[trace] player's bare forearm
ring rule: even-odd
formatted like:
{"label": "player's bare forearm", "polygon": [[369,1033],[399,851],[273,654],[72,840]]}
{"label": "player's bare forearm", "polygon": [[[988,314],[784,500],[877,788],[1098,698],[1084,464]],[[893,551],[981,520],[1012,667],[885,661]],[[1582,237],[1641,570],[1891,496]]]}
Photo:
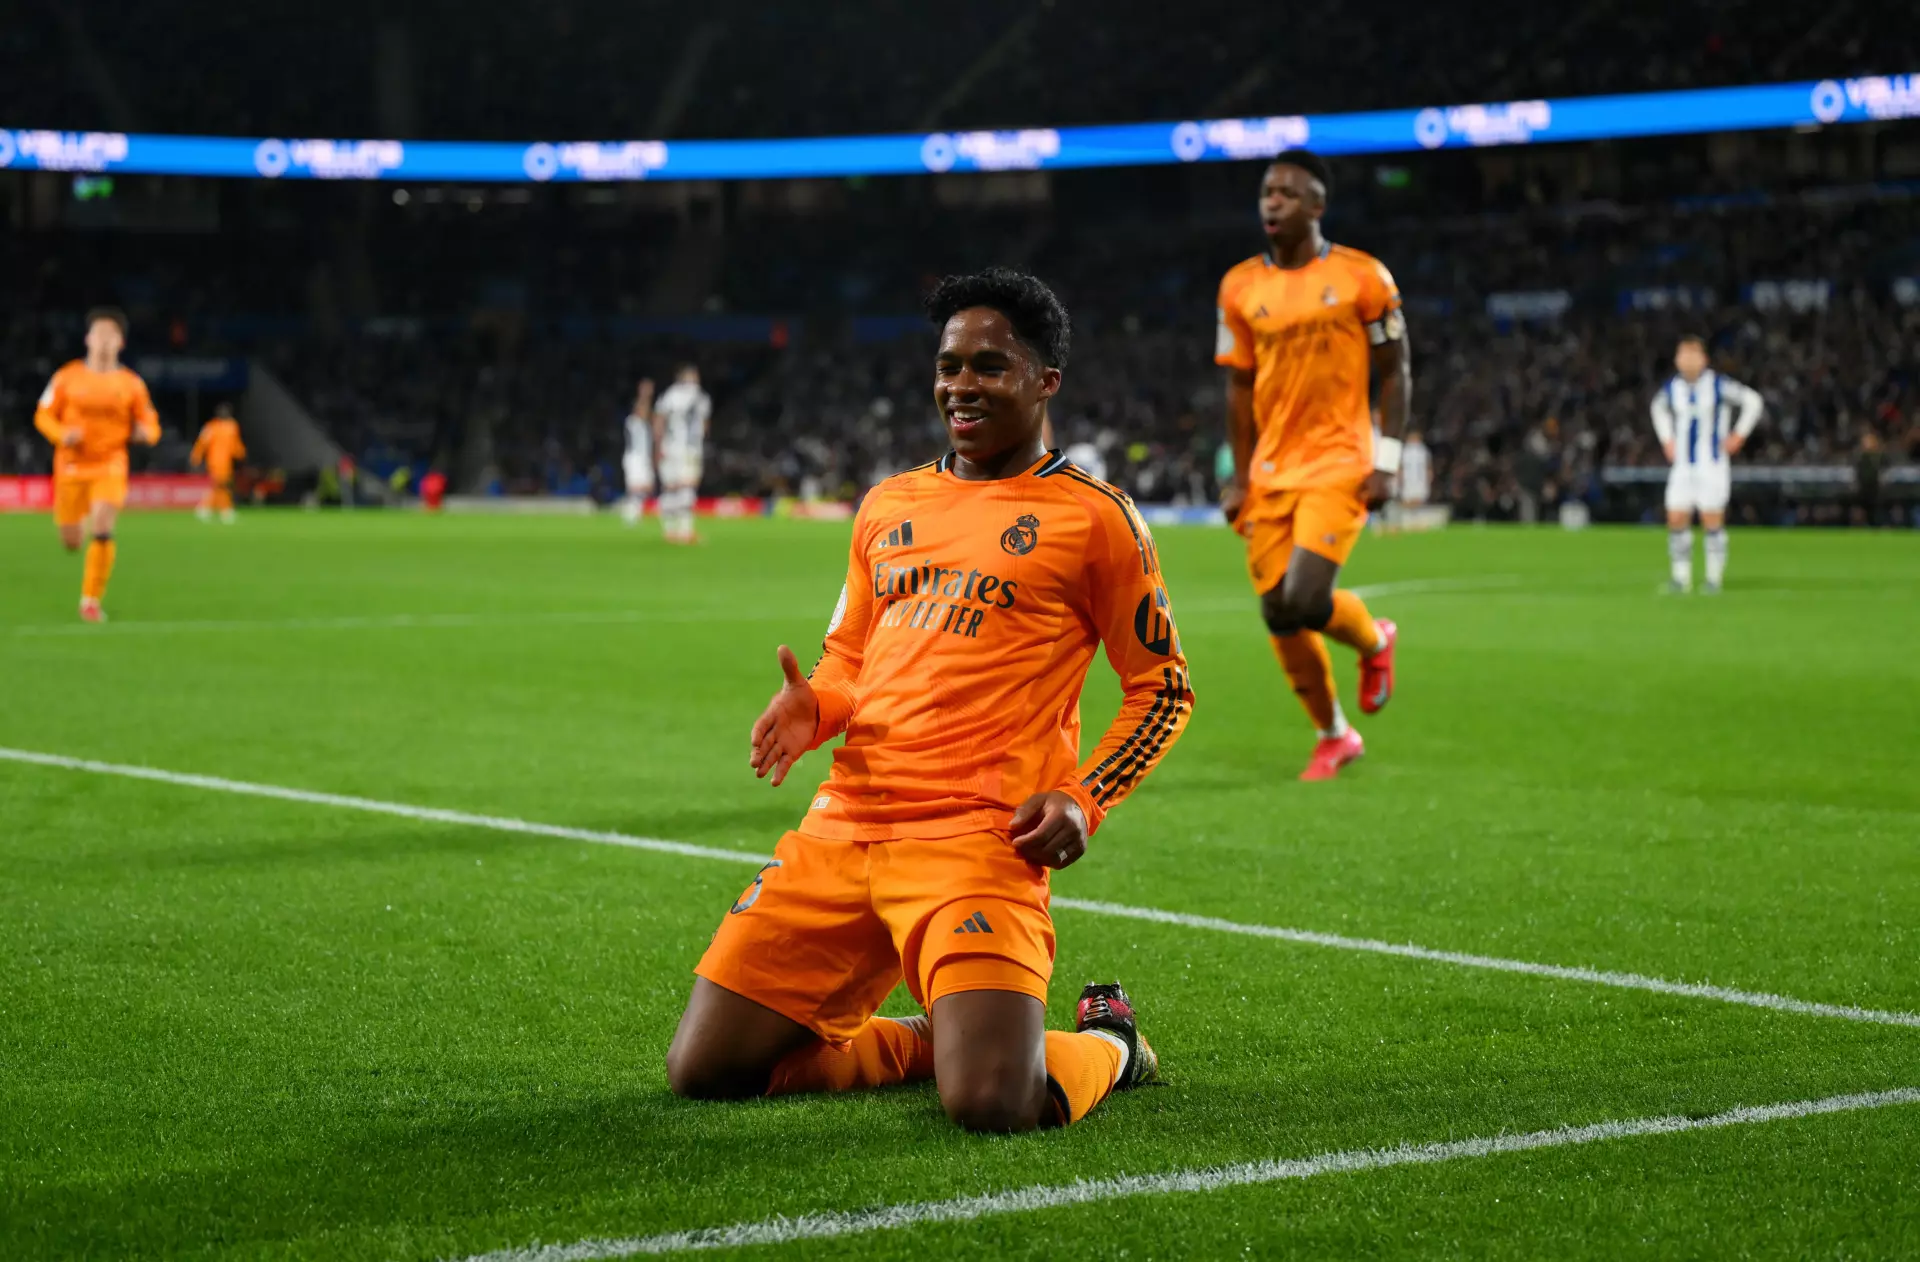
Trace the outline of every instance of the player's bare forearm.
{"label": "player's bare forearm", "polygon": [[1370,353],[1372,372],[1380,384],[1378,400],[1382,441],[1376,451],[1376,468],[1369,474],[1362,493],[1368,509],[1377,509],[1392,498],[1395,479],[1399,470],[1400,442],[1406,431],[1411,395],[1410,357],[1403,328],[1398,336],[1374,346]]}
{"label": "player's bare forearm", "polygon": [[1399,439],[1404,437],[1410,409],[1412,386],[1410,352],[1406,336],[1403,332],[1400,337],[1373,347],[1371,351],[1371,366],[1380,383],[1379,409],[1381,434],[1385,437]]}
{"label": "player's bare forearm", "polygon": [[1228,438],[1234,466],[1231,478],[1221,489],[1222,508],[1230,523],[1236,520],[1243,506],[1248,486],[1255,439],[1253,408],[1253,373],[1243,369],[1229,368],[1227,372],[1227,420]]}
{"label": "player's bare forearm", "polygon": [[1251,371],[1230,367],[1227,373],[1228,436],[1234,460],[1233,481],[1243,489],[1247,484],[1255,442],[1253,395],[1254,378]]}

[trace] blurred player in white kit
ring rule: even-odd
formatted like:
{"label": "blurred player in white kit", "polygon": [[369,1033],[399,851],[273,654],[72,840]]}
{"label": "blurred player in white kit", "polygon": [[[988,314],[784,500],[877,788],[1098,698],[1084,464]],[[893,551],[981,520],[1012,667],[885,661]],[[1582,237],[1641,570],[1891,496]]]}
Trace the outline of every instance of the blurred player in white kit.
{"label": "blurred player in white kit", "polygon": [[701,387],[698,367],[686,363],[677,370],[675,382],[658,399],[655,409],[661,487],[660,512],[667,541],[675,543],[696,543],[693,510],[702,473],[703,451],[711,410],[711,398]]}
{"label": "blurred player in white kit", "polygon": [[1716,594],[1721,590],[1727,559],[1725,511],[1730,495],[1730,457],[1738,452],[1759,421],[1764,405],[1760,393],[1711,369],[1704,337],[1687,335],[1678,344],[1674,360],[1676,373],[1651,401],[1652,423],[1671,466],[1665,497],[1669,534],[1671,576],[1666,590],[1678,594],[1692,590],[1693,518],[1697,512],[1705,532],[1705,593]]}
{"label": "blurred player in white kit", "polygon": [[654,491],[654,472],[653,454],[655,445],[654,383],[650,378],[639,381],[633,408],[625,422],[625,447],[622,464],[627,495],[622,507],[622,518],[627,527],[637,526],[643,516],[645,500]]}
{"label": "blurred player in white kit", "polygon": [[1396,499],[1402,504],[1411,508],[1423,507],[1431,497],[1431,456],[1420,432],[1416,431],[1408,433],[1402,448],[1402,462],[1396,485]]}

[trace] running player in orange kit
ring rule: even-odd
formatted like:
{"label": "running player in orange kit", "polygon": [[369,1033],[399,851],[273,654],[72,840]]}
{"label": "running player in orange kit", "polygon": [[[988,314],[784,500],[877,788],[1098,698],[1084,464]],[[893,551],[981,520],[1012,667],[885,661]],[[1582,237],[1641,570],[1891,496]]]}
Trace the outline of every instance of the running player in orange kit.
{"label": "running player in orange kit", "polygon": [[[1371,510],[1388,501],[1399,461],[1411,390],[1410,360],[1399,292],[1387,268],[1366,253],[1330,244],[1321,233],[1330,180],[1321,159],[1304,152],[1288,152],[1265,169],[1258,205],[1270,248],[1230,269],[1219,286],[1216,361],[1227,368],[1228,429],[1236,468],[1221,497],[1226,517],[1247,540],[1249,569],[1276,654],[1320,737],[1302,780],[1326,780],[1364,753],[1364,743],[1340,710],[1323,633],[1360,653],[1362,714],[1377,713],[1392,696],[1397,629],[1392,621],[1374,619],[1355,592],[1336,589],[1336,580]],[[1369,377],[1380,379],[1380,437],[1374,437]]]}
{"label": "running player in orange kit", "polygon": [[115,560],[114,524],[127,495],[129,439],[152,445],[160,438],[159,420],[144,381],[118,362],[126,341],[127,317],[114,308],[97,308],[87,313],[86,358],[69,362],[56,371],[39,400],[34,417],[34,426],[56,446],[54,477],[54,519],[68,551],[79,549],[83,525],[91,538],[84,564],[80,617],[89,622],[104,622],[101,604]]}
{"label": "running player in orange kit", "polygon": [[[1087,986],[1072,1034],[1043,1028],[1056,939],[1049,911],[1049,872],[1077,861],[1107,812],[1134,789],[1181,733],[1193,705],[1153,540],[1126,496],[1041,446],[1041,428],[1068,354],[1068,313],[1034,277],[998,268],[940,282],[926,306],[941,331],[933,388],[953,449],[938,460],[887,479],[866,498],[855,521],[846,582],[810,679],[784,645],[778,655],[786,680],[752,730],[752,767],[777,785],[802,754],[846,733],[806,817],[732,906],[704,956],[666,1062],[673,1091],[699,1099],[842,1090],[935,1078],[947,1115],[968,1130],[1017,1131],[1079,1120],[1107,1094],[1153,1078],[1158,1064],[1119,985]],[[1078,696],[1093,652],[1102,645],[1125,690],[1121,711],[1089,758],[1079,760]],[[873,1015],[901,979],[927,1014],[895,1021]]]}
{"label": "running player in orange kit", "polygon": [[201,521],[210,520],[216,510],[223,524],[231,524],[234,520],[232,492],[234,462],[245,457],[246,452],[237,421],[229,404],[222,403],[216,407],[214,418],[206,422],[195,443],[190,458],[193,465],[206,467],[210,478],[209,490],[195,510]]}

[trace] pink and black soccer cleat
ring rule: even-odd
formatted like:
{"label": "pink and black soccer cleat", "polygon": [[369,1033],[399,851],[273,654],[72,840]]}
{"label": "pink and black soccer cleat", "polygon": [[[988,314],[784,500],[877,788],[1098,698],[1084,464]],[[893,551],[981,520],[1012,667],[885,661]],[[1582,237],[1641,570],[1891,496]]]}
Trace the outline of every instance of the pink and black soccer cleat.
{"label": "pink and black soccer cleat", "polygon": [[1349,728],[1342,736],[1321,739],[1317,744],[1308,765],[1299,775],[1301,781],[1319,781],[1333,779],[1342,768],[1365,754],[1364,743],[1357,730]]}
{"label": "pink and black soccer cleat", "polygon": [[1360,692],[1359,705],[1362,713],[1372,715],[1383,709],[1392,696],[1395,682],[1395,649],[1397,641],[1397,625],[1390,619],[1378,619],[1377,624],[1385,641],[1384,646],[1370,656],[1363,657],[1360,662]]}
{"label": "pink and black soccer cleat", "polygon": [[1129,1048],[1128,1064],[1120,1080],[1114,1084],[1114,1090],[1126,1090],[1151,1080],[1157,1075],[1157,1055],[1139,1031],[1132,1001],[1118,983],[1104,984],[1090,983],[1083,990],[1076,1009],[1076,1031],[1100,1030],[1117,1038]]}
{"label": "pink and black soccer cleat", "polygon": [[99,624],[106,622],[106,616],[102,610],[99,600],[91,597],[83,597],[80,602],[79,609],[79,616],[83,622]]}

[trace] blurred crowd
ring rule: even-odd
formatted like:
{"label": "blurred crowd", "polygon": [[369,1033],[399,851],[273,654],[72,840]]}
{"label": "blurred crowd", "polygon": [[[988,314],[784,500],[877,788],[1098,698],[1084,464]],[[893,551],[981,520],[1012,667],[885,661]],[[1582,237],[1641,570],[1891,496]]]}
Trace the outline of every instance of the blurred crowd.
{"label": "blurred crowd", "polygon": [[[0,27],[0,76],[22,103],[19,126],[218,134],[535,139],[784,135],[1026,126],[1367,109],[1828,77],[1870,60],[1873,71],[1899,71],[1920,62],[1920,35],[1909,6],[1886,0],[1845,0],[1819,10],[1758,0],[1622,0],[1573,8],[1467,0],[1443,6],[1399,6],[1389,16],[1330,4],[1276,12],[1231,0],[1193,0],[1175,9],[1138,0],[975,1],[959,29],[947,10],[897,2],[826,6],[776,6],[721,0],[693,6],[662,0],[553,0],[535,7],[420,0],[402,7],[355,0],[302,11],[296,21],[212,0],[116,7],[110,15],[34,0],[15,0]],[[193,90],[180,90],[181,68],[192,67]]]}
{"label": "blurred crowd", "polygon": [[[1889,280],[1914,267],[1920,232],[1913,201],[1650,211],[1633,216],[1483,216],[1473,223],[1359,224],[1353,238],[1395,267],[1407,297],[1415,367],[1414,422],[1434,454],[1435,495],[1468,516],[1532,517],[1567,499],[1598,500],[1602,467],[1660,464],[1646,412],[1682,332],[1707,335],[1718,367],[1763,392],[1768,413],[1742,460],[1753,465],[1848,464],[1869,441],[1896,463],[1920,457],[1920,304]],[[680,359],[701,363],[716,406],[705,484],[708,492],[845,497],[944,448],[927,381],[933,331],[908,311],[876,319],[828,309],[762,324],[767,337],[714,342],[664,331],[622,336],[617,316],[571,319],[525,311],[512,320],[395,316],[323,333],[266,322],[244,343],[191,335],[182,350],[245,352],[283,381],[343,448],[377,475],[438,465],[464,490],[618,496],[623,419],[639,376],[667,377]],[[1234,256],[1203,231],[1137,243],[1126,233],[1069,232],[1030,248],[1030,265],[1057,286],[1076,317],[1072,356],[1054,418],[1060,443],[1091,444],[1108,474],[1143,502],[1209,502],[1221,477],[1224,395],[1212,354],[1212,284]],[[48,455],[29,426],[34,392],[73,346],[75,324],[41,314],[0,324],[0,471],[44,468]],[[822,290],[866,274],[865,286],[917,290],[910,250],[863,273],[829,250],[805,258]],[[807,291],[806,268],[742,267],[729,301],[744,307]],[[1522,284],[1564,310],[1504,317],[1490,313],[1490,297]],[[1778,275],[1823,280],[1791,301],[1754,292]],[[1007,245],[985,231],[972,245],[982,263]],[[165,325],[136,330],[136,350],[171,336]]]}

